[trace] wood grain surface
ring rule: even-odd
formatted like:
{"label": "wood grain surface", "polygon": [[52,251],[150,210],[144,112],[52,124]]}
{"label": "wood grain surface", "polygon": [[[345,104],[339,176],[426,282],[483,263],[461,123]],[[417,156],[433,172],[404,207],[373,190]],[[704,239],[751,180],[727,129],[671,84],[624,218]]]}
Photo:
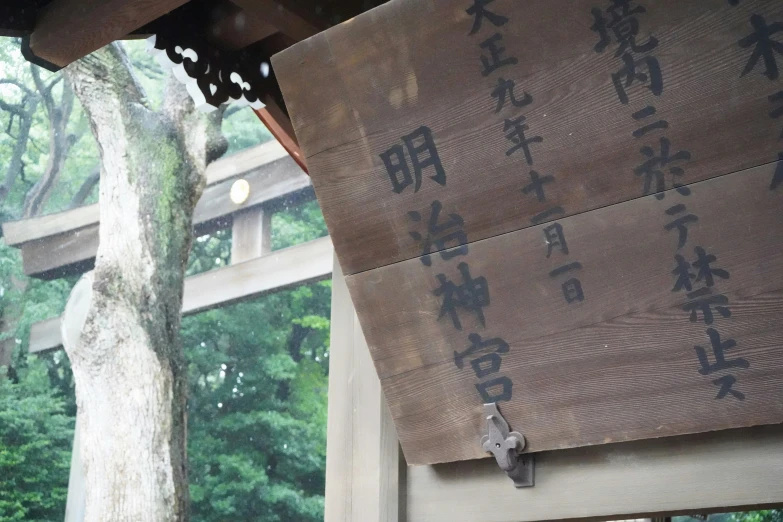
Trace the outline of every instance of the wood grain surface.
{"label": "wood grain surface", "polygon": [[[737,43],[752,33],[751,15],[760,15],[770,24],[783,20],[783,2],[746,0],[733,7],[725,0],[633,2],[647,11],[635,15],[639,23],[638,44],[656,38],[658,47],[643,56],[655,56],[662,72],[663,91],[656,97],[645,82],[636,81],[628,88],[629,104],[621,104],[611,78],[624,66],[614,42],[599,54],[591,8],[605,9],[610,2],[578,0],[556,7],[549,1],[494,0],[487,9],[510,19],[500,28],[485,20],[479,33],[469,36],[473,22],[469,0],[394,0],[277,54],[272,62],[342,265],[348,275],[416,257],[422,249],[410,239],[408,211],[421,211],[437,198],[447,210],[463,217],[468,241],[476,241],[531,226],[531,218],[555,203],[569,216],[643,195],[643,181],[633,171],[645,161],[642,146],[659,147],[659,138],[665,135],[674,152],[689,151],[681,183],[690,183],[768,163],[778,158],[780,121],[770,117],[770,96],[783,89],[783,84],[764,75],[763,59],[745,76],[741,75],[754,50]],[[430,179],[435,170],[425,168],[420,190],[395,193],[380,156],[422,125],[430,128],[447,179],[444,187]],[[529,137],[542,136],[543,142],[531,145],[533,168],[521,153],[506,155],[511,145],[504,132],[505,119],[525,116]],[[479,46],[495,33],[501,34],[504,55],[519,61],[484,78],[481,59],[488,52]],[[492,93],[500,79],[515,81],[517,98],[530,93],[533,102],[519,109],[508,103],[498,114]],[[547,187],[545,204],[520,192],[530,181],[530,168],[557,180]],[[657,119],[669,122],[667,131],[634,139],[633,132]],[[631,116],[649,105],[656,109],[655,118],[639,122]]]}
{"label": "wood grain surface", "polygon": [[[259,297],[265,294],[304,284],[312,283],[329,278],[332,270],[333,247],[329,238],[324,237],[221,268],[187,277],[184,284],[183,315],[189,315]],[[31,327],[29,349],[30,353],[37,353],[61,348],[62,344],[60,328],[61,318],[56,317],[35,323]]]}
{"label": "wood grain surface", "polygon": [[[346,277],[409,464],[422,464],[484,457],[478,441],[485,430],[477,378],[467,358],[462,370],[455,365],[455,354],[470,347],[468,335],[476,332],[485,339],[499,337],[509,344],[498,374],[513,381],[511,401],[499,403],[512,428],[524,434],[531,452],[755,425],[783,422],[783,233],[783,193],[769,189],[776,163],[690,185],[691,196],[679,198],[670,190],[663,201],[651,195],[560,220],[570,252],[569,256],[556,249],[548,259],[543,224],[470,244],[468,254],[447,261],[436,255],[428,268],[418,258]],[[685,291],[674,291],[677,253],[692,263],[698,246],[717,257],[710,267],[727,270],[728,279],[715,275],[712,292],[727,296],[730,318],[714,310],[714,323],[709,327],[699,311],[693,323],[684,306],[693,300]],[[434,293],[441,283],[440,277],[461,283],[458,262],[467,262],[472,278],[486,278],[490,301],[483,309],[485,327],[474,311],[458,309],[461,331],[441,308],[445,298]],[[737,346],[726,352],[726,359],[741,357],[749,362],[749,368],[732,372],[745,399],[739,401],[731,395],[716,401],[719,389],[712,381],[725,373],[702,376],[695,346],[704,346],[711,362],[714,358],[706,331],[714,327],[724,340],[735,339]],[[549,276],[553,269],[575,260],[583,266],[577,272],[585,300],[568,305],[561,289],[562,278]],[[672,219],[664,210],[681,200],[699,221],[689,225],[687,243],[678,250],[678,232],[664,230]],[[707,284],[693,281],[694,290]]]}
{"label": "wood grain surface", "polygon": [[61,67],[65,66],[126,35],[189,1],[187,0],[54,0],[38,13],[34,31],[31,36],[30,47],[36,56]]}
{"label": "wood grain surface", "polygon": [[[233,214],[257,207],[264,207],[271,210],[292,202],[301,202],[314,199],[310,179],[289,156],[285,156],[243,173],[243,177],[250,185],[250,194],[245,202],[238,205],[230,200],[230,190],[234,180],[227,177],[205,189],[195,209],[193,220],[196,233],[201,234],[230,226]],[[43,279],[51,279],[74,273],[79,273],[91,269],[98,245],[98,222],[74,229],[71,216],[81,217],[87,212],[86,207],[56,214],[51,217],[36,218],[13,223],[14,237],[29,237],[36,232],[36,223],[26,223],[40,220],[45,222],[47,230],[57,233],[21,244],[23,264],[26,275]]]}

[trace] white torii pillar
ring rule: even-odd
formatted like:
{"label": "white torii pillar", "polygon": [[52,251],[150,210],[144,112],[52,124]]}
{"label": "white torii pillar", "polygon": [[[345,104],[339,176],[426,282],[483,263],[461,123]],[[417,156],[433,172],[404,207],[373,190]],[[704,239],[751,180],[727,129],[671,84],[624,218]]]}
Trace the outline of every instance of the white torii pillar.
{"label": "white torii pillar", "polygon": [[[83,275],[71,291],[61,321],[61,335],[63,346],[67,349],[75,343],[82,330],[86,320],[91,301],[92,294],[93,272],[88,272]],[[75,428],[67,498],[64,522],[83,522],[85,513],[85,501],[86,497],[84,467],[81,459],[78,414]]]}

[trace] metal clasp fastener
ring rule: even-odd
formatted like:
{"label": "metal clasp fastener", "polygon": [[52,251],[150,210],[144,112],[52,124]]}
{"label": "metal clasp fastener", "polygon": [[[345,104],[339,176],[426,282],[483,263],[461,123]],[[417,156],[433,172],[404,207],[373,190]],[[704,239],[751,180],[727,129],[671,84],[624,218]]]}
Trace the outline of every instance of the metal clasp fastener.
{"label": "metal clasp fastener", "polygon": [[532,455],[520,455],[526,444],[524,436],[520,433],[510,431],[510,427],[501,414],[496,403],[484,404],[484,415],[487,422],[487,434],[481,438],[481,444],[483,449],[494,456],[500,468],[504,470],[517,488],[534,487],[534,459]]}

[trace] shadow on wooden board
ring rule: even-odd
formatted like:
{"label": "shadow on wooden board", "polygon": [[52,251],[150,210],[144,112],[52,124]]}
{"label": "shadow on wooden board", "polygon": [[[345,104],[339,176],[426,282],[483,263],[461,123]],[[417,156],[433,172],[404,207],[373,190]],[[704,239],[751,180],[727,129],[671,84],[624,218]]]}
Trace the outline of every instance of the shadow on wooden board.
{"label": "shadow on wooden board", "polygon": [[588,518],[619,519],[643,515],[735,511],[783,504],[783,424],[694,435],[549,452],[536,455],[536,483],[534,488],[516,489],[492,459],[407,468],[407,521],[490,522],[522,522],[544,520]]}

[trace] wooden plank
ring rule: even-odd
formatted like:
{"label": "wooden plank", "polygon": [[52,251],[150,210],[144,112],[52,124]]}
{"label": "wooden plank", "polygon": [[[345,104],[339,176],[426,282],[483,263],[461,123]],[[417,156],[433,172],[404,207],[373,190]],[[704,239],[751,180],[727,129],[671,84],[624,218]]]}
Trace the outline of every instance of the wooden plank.
{"label": "wooden plank", "polygon": [[99,205],[96,203],[61,212],[44,215],[22,220],[6,222],[2,224],[4,239],[9,246],[16,246],[45,237],[76,230],[99,222]]}
{"label": "wooden plank", "polygon": [[[753,50],[739,46],[738,41],[752,33],[751,14],[762,14],[769,23],[783,20],[783,3],[748,0],[735,7],[722,0],[634,2],[647,10],[636,17],[640,25],[639,43],[655,36],[658,47],[646,56],[656,56],[663,76],[663,92],[657,97],[638,79],[628,88],[630,103],[622,106],[611,77],[624,66],[613,42],[601,54],[594,50],[599,41],[591,8],[610,3],[576,0],[565,10],[552,9],[550,1],[495,0],[488,9],[511,20],[498,28],[485,19],[480,31],[470,36],[474,17],[466,12],[472,2],[459,0],[423,3],[419,0],[394,0],[275,55],[272,62],[339,256],[348,275],[418,256],[422,247],[411,241],[409,211],[425,208],[435,199],[464,218],[468,241],[476,241],[530,226],[531,218],[557,203],[568,216],[642,195],[643,180],[633,172],[646,160],[640,147],[651,144],[658,152],[660,133],[637,139],[631,135],[643,125],[631,116],[649,105],[657,110],[655,117],[670,123],[666,133],[674,154],[681,149],[691,152],[683,180],[694,182],[774,161],[778,157],[780,122],[768,116],[773,108],[768,97],[783,88],[781,81],[766,78],[762,62],[750,74],[741,75]],[[437,174],[434,167],[425,167],[419,192],[411,186],[396,195],[381,157],[423,126],[429,127],[445,173],[446,187],[430,179]],[[526,116],[527,138],[542,136],[543,142],[530,145],[534,166],[529,166],[521,149],[507,157],[513,143],[506,138],[505,120]],[[519,61],[484,78],[481,57],[489,60],[488,50],[478,46],[496,33],[502,35],[503,58],[512,57]],[[523,91],[532,95],[532,103],[519,109],[509,103],[497,114],[498,99],[491,96],[500,79],[515,81],[517,101],[524,100]],[[530,183],[531,168],[557,181],[547,186],[545,203],[519,192]],[[412,169],[408,150],[405,163]]]}
{"label": "wooden plank", "polygon": [[237,5],[243,9],[251,20],[256,19],[272,25],[288,36],[298,41],[306,39],[319,32],[320,28],[314,24],[311,20],[306,19],[283,5],[283,3],[272,0],[231,0]]}
{"label": "wooden plank", "polygon": [[536,484],[534,488],[515,489],[493,460],[487,460],[408,468],[407,483],[408,522],[524,522],[592,518],[616,520],[631,516],[738,511],[783,503],[783,425],[755,428],[544,453],[536,456]]}
{"label": "wooden plank", "polygon": [[[331,274],[333,250],[330,239],[325,237],[292,247],[276,251],[268,255],[252,260],[188,277],[185,281],[183,303],[183,315],[188,315],[240,301],[254,298],[276,291],[329,278]],[[30,338],[30,353],[36,353],[61,348],[60,317],[32,324]]]}
{"label": "wooden plank", "polygon": [[56,317],[35,323],[31,325],[29,345],[29,353],[38,353],[61,347],[61,317]]}
{"label": "wooden plank", "polygon": [[90,226],[22,244],[21,248],[24,271],[26,276],[49,280],[90,271],[94,266],[94,259],[99,245],[98,225],[90,225]]}
{"label": "wooden plank", "polygon": [[114,41],[121,39],[133,31],[186,3],[189,0],[55,0],[38,12],[35,27],[30,39],[30,50],[38,57],[60,67],[64,67]]}
{"label": "wooden plank", "polygon": [[331,277],[333,248],[330,238],[326,237],[272,253],[254,260],[207,272],[187,278],[184,290],[183,314],[191,314],[243,300],[258,297],[270,292],[326,279]]}
{"label": "wooden plank", "polygon": [[212,185],[230,178],[234,178],[241,175],[259,168],[265,165],[286,157],[288,154],[285,149],[279,142],[273,140],[266,143],[249,148],[226,157],[212,163],[206,168],[207,185]]}
{"label": "wooden plank", "polygon": [[[99,222],[99,209],[98,204],[92,204],[57,213],[50,214],[17,221],[6,222],[2,224],[4,239],[9,246],[17,246],[27,242],[42,238],[76,230]],[[270,142],[250,148],[214,162],[206,168],[206,177],[208,186],[251,172],[286,157],[288,152],[275,140]]]}
{"label": "wooden plank", "polygon": [[215,220],[223,218],[236,212],[286,197],[295,197],[299,194],[309,200],[312,196],[304,194],[311,186],[309,178],[290,157],[284,157],[245,174],[243,178],[250,184],[250,193],[248,199],[239,205],[232,202],[230,198],[230,191],[233,181],[229,180],[219,183],[204,190],[194,212],[193,221],[195,225],[203,225]]}
{"label": "wooden plank", "polygon": [[267,212],[262,208],[256,208],[233,215],[231,251],[231,264],[239,263],[269,254],[271,250],[271,212]]}
{"label": "wooden plank", "polygon": [[[292,201],[297,202],[310,200],[314,197],[311,190],[309,177],[288,156],[246,173],[244,177],[251,186],[249,198],[239,206],[230,200],[230,190],[233,180],[227,179],[206,189],[196,207],[193,218],[197,233],[206,233],[210,230],[230,227],[232,213],[262,205],[273,207]],[[76,230],[72,230],[33,241],[24,242],[21,246],[24,268],[26,275],[43,279],[50,279],[91,269],[98,246],[98,225],[94,224]],[[67,212],[60,215],[60,224],[68,216]]]}
{"label": "wooden plank", "polygon": [[[485,340],[500,337],[510,346],[495,377],[506,376],[513,384],[511,401],[502,403],[502,411],[509,423],[524,432],[530,452],[782,422],[783,327],[778,318],[783,309],[783,217],[780,191],[770,191],[770,181],[780,165],[772,164],[690,185],[688,198],[669,190],[664,200],[649,196],[560,220],[570,254],[557,247],[549,253],[542,225],[470,244],[467,254],[448,260],[432,255],[430,268],[416,259],[346,277],[409,464],[423,464],[484,457],[478,442],[485,429],[479,383],[467,357],[461,370],[455,364],[455,353],[469,349],[468,334],[479,333]],[[696,298],[674,290],[677,253],[695,263],[697,245],[718,257],[711,267],[727,270],[728,280],[715,275],[713,293],[727,296],[730,319],[715,311],[715,325],[723,339],[735,339],[738,347],[728,356],[745,358],[751,367],[735,373],[745,400],[714,400],[718,389],[709,377],[701,376],[694,346],[711,348],[701,311],[690,317],[683,307]],[[459,262],[465,262],[472,278],[484,277],[490,293],[482,309],[485,327],[475,312],[456,309],[462,330],[442,308],[445,298],[433,293],[445,280],[462,284]],[[687,243],[678,251],[678,232],[664,230],[675,218],[665,213],[677,203],[687,203],[687,212],[699,221],[688,226]],[[583,302],[567,303],[560,285],[575,273],[586,295]],[[569,275],[552,277],[550,271],[573,261],[584,267]],[[706,287],[703,282],[691,282],[695,291]]]}
{"label": "wooden plank", "polygon": [[399,490],[399,448],[390,414],[382,393],[379,381],[372,368],[372,362],[341,271],[335,257],[332,291],[332,303],[329,394],[327,436],[327,449],[325,508],[325,522],[373,521],[386,522],[398,522]]}

